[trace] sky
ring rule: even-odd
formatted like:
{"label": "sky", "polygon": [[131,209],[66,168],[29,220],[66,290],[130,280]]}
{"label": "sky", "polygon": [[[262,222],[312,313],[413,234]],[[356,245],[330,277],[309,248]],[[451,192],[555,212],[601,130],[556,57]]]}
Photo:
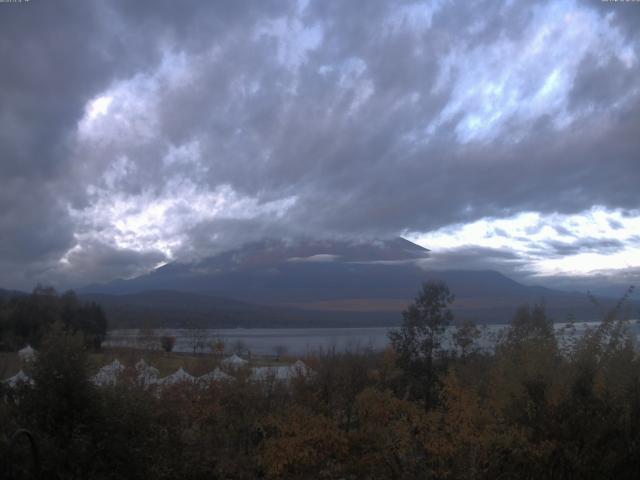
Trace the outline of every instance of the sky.
{"label": "sky", "polygon": [[25,0],[0,6],[0,287],[29,289],[39,282],[65,288],[138,275],[171,261],[193,261],[263,237],[383,238],[401,235],[430,249],[432,268],[492,268],[523,282],[580,290],[589,287],[621,289],[640,280],[640,2],[479,0],[418,2],[365,0],[149,1],[106,0],[99,2]]}

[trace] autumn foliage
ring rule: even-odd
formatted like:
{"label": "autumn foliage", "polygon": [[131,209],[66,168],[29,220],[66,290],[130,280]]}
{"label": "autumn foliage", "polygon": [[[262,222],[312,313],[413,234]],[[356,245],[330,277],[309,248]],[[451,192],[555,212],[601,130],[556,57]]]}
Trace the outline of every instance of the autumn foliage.
{"label": "autumn foliage", "polygon": [[[413,330],[428,336],[417,340],[405,335],[400,345],[423,346],[409,353],[390,348],[384,351],[318,352],[305,359],[315,373],[294,378],[291,382],[257,381],[241,374],[235,382],[215,382],[206,388],[184,383],[154,391],[132,383],[99,389],[86,381],[86,359],[82,343],[64,336],[47,340],[32,373],[41,382],[37,387],[0,392],[0,454],[6,452],[9,435],[19,427],[31,428],[40,442],[45,478],[256,479],[485,479],[508,478],[543,479],[636,478],[640,468],[640,359],[621,308],[605,314],[602,323],[580,335],[572,335],[571,324],[560,339],[543,307],[523,307],[515,313],[513,322],[496,341],[495,350],[481,350],[477,330],[466,324],[455,341],[459,348],[444,350],[441,323],[449,315],[439,315],[432,330],[416,324],[426,317],[411,316]],[[430,359],[411,356],[427,353]]]}

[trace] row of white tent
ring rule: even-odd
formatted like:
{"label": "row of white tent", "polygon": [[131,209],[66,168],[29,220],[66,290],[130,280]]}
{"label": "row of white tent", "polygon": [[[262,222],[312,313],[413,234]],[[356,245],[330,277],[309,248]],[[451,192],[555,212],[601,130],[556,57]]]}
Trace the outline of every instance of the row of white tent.
{"label": "row of white tent", "polygon": [[[21,361],[25,362],[29,362],[34,360],[38,352],[31,345],[27,344],[24,348],[20,349],[17,353]],[[243,359],[236,354],[234,354],[224,359],[220,362],[227,366],[239,367],[248,364],[248,361]]]}
{"label": "row of white tent", "polygon": [[[215,381],[231,381],[235,378],[216,367],[213,371],[197,377],[192,376],[182,368],[167,376],[160,378],[158,369],[148,364],[142,359],[135,364],[136,380],[147,387],[153,385],[163,386],[177,384],[185,382],[193,383],[205,386]],[[297,376],[307,376],[313,372],[303,361],[299,360],[288,366],[253,367],[250,378],[255,381],[265,381],[271,379],[281,381],[288,381]],[[99,386],[115,385],[126,368],[117,358],[113,362],[101,368],[91,379],[93,383]],[[17,374],[3,381],[12,389],[22,383],[33,384],[33,380],[21,370]],[[235,355],[222,361],[226,366],[239,368],[246,365],[248,362]]]}
{"label": "row of white tent", "polygon": [[[197,377],[192,376],[182,368],[171,374],[163,378],[159,378],[159,371],[154,367],[149,365],[142,359],[135,364],[136,377],[137,381],[145,386],[154,385],[169,385],[184,382],[188,382],[197,383],[205,385],[213,381],[220,381],[231,380],[233,377],[223,372],[218,368],[204,375]],[[101,368],[95,376],[91,379],[93,383],[100,386],[115,385],[125,369],[124,365],[116,359],[111,363]]]}

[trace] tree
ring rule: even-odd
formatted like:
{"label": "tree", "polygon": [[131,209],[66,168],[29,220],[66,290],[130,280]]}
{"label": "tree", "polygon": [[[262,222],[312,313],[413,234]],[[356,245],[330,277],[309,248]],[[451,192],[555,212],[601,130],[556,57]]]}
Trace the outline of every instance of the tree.
{"label": "tree", "polygon": [[233,344],[233,349],[234,353],[239,354],[245,353],[244,352],[248,349],[247,345],[244,340],[241,339],[237,339]]}
{"label": "tree", "polygon": [[36,358],[31,374],[34,381],[33,394],[27,403],[32,407],[36,419],[40,422],[39,426],[49,433],[60,435],[63,428],[71,429],[82,423],[83,413],[95,399],[95,387],[89,382],[89,366],[87,354],[81,334],[73,334],[64,328],[62,324],[55,323],[48,335],[44,337],[41,350]]}
{"label": "tree", "polygon": [[274,348],[274,353],[275,353],[278,360],[280,360],[287,352],[287,347],[284,345],[276,345]]}
{"label": "tree", "polygon": [[79,312],[83,317],[79,323],[78,328],[83,334],[85,340],[85,344],[95,349],[99,349],[106,336],[107,326],[107,320],[101,306],[93,302],[91,302],[84,305]]}
{"label": "tree", "polygon": [[207,345],[207,330],[203,328],[192,327],[189,331],[190,337],[190,341],[194,356],[197,352],[203,353]]}
{"label": "tree", "polygon": [[488,462],[492,442],[500,441],[496,413],[483,400],[476,387],[458,379],[453,368],[442,378],[441,401],[439,407],[428,413],[425,444],[430,466],[436,474],[436,478],[453,478],[460,479],[485,478],[483,470]]}
{"label": "tree", "polygon": [[141,329],[140,333],[140,337],[144,348],[150,350],[154,350],[158,347],[156,333],[154,329],[150,327],[146,327]]}
{"label": "tree", "polygon": [[176,338],[173,336],[162,336],[160,340],[162,349],[166,352],[168,353],[172,351],[174,347],[176,342]]}
{"label": "tree", "polygon": [[473,321],[469,320],[465,320],[462,325],[458,326],[452,336],[453,342],[461,358],[465,358],[472,354],[477,352],[478,348],[477,342],[481,335],[480,331]]}
{"label": "tree", "polygon": [[28,343],[37,347],[43,337],[51,328],[55,322],[60,322],[64,330],[72,334],[81,333],[86,346],[98,349],[106,336],[107,326],[107,319],[101,307],[93,302],[81,302],[73,291],[69,291],[60,296],[52,287],[45,287],[38,285],[31,295],[15,296],[9,300],[5,323],[10,337],[14,337],[17,341],[17,347]]}
{"label": "tree", "polygon": [[15,296],[10,300],[11,312],[9,320],[10,327],[15,336],[20,339],[22,344],[28,343],[38,347],[43,337],[55,322],[60,319],[60,310],[59,299],[55,290],[50,287],[45,287],[38,285],[34,289],[31,295],[21,296]]}
{"label": "tree", "polygon": [[401,328],[390,331],[389,336],[392,345],[398,356],[398,364],[404,371],[408,378],[407,393],[423,400],[427,407],[435,398],[433,390],[436,379],[436,369],[435,360],[443,354],[442,344],[446,328],[454,318],[448,306],[453,302],[454,298],[446,284],[440,281],[430,281],[423,284],[422,289],[413,303],[403,313],[403,323]]}
{"label": "tree", "polygon": [[225,342],[223,338],[217,335],[211,343],[211,348],[215,354],[215,355],[220,356],[224,355],[225,347]]}
{"label": "tree", "polygon": [[506,345],[514,347],[521,347],[533,343],[542,342],[556,344],[555,332],[552,319],[546,313],[544,305],[534,305],[532,308],[528,305],[522,305],[517,310],[507,331],[504,340],[499,342],[502,345]]}
{"label": "tree", "polygon": [[[71,334],[60,322],[56,322],[42,341],[40,352],[29,372],[34,382],[21,399],[19,406],[24,426],[34,432],[37,439],[43,463],[44,478],[72,478],[70,469],[74,467],[78,471],[86,471],[94,461],[95,455],[88,452],[87,445],[91,445],[96,431],[92,428],[101,415],[98,389],[89,380],[89,365],[84,340],[80,334]],[[84,478],[97,478],[87,474]]]}
{"label": "tree", "polygon": [[356,401],[357,428],[351,435],[351,445],[349,461],[354,478],[389,479],[431,478],[427,469],[425,450],[426,414],[416,403],[396,398],[390,391],[380,391],[374,388],[369,387],[362,390],[358,395]]}
{"label": "tree", "polygon": [[269,478],[298,478],[302,479],[313,478],[341,478],[342,463],[348,452],[348,442],[344,433],[332,419],[322,415],[315,414],[301,407],[297,406],[289,409],[283,414],[266,417],[263,422],[268,437],[261,448],[261,460]]}

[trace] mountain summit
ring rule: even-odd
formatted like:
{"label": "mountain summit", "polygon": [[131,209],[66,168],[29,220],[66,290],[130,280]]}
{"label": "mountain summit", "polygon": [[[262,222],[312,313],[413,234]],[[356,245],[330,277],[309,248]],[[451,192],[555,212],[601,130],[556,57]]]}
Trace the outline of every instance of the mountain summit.
{"label": "mountain summit", "polygon": [[[137,278],[86,287],[80,291],[116,294],[127,294],[151,290],[173,290],[229,296],[247,301],[272,304],[318,299],[343,298],[347,295],[371,296],[371,288],[377,291],[390,287],[391,276],[387,279],[385,274],[398,273],[408,270],[416,273],[422,270],[417,266],[428,259],[429,250],[402,238],[385,240],[358,241],[340,240],[313,240],[305,239],[283,240],[269,239],[248,243],[238,248],[191,263],[170,263]],[[417,288],[413,283],[410,292]]]}

